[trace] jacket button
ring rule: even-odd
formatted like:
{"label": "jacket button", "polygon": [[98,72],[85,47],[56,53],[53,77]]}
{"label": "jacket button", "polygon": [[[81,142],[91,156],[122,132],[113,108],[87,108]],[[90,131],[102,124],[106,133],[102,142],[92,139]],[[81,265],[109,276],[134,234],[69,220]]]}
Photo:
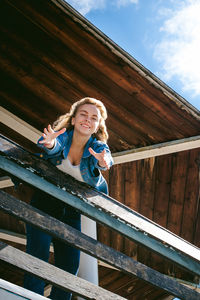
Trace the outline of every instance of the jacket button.
{"label": "jacket button", "polygon": [[59,161],[55,162],[58,164],[61,162]]}
{"label": "jacket button", "polygon": [[41,159],[43,156],[43,154],[40,154]]}

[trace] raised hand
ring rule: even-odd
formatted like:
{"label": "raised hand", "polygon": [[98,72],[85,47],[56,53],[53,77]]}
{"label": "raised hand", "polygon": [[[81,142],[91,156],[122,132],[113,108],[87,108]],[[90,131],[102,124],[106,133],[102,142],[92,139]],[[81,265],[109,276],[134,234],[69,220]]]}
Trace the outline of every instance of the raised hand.
{"label": "raised hand", "polygon": [[44,131],[42,135],[43,136],[43,140],[39,141],[40,144],[44,144],[45,147],[49,148],[53,148],[55,143],[55,140],[58,136],[66,131],[66,128],[64,128],[60,130],[55,132],[49,124],[47,128],[44,128]]}
{"label": "raised hand", "polygon": [[104,168],[108,169],[110,168],[109,163],[109,159],[105,149],[102,152],[98,153],[96,153],[90,146],[89,151],[98,161],[99,166],[100,166]]}

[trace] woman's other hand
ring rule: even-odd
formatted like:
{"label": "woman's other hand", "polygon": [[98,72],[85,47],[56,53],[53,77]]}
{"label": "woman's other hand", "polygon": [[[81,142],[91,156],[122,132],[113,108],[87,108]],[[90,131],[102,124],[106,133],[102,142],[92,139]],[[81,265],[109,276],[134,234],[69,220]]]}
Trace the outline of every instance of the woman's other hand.
{"label": "woman's other hand", "polygon": [[103,168],[106,168],[108,170],[110,168],[109,163],[109,158],[107,154],[105,149],[101,152],[99,153],[95,152],[90,146],[89,151],[98,161],[99,166]]}

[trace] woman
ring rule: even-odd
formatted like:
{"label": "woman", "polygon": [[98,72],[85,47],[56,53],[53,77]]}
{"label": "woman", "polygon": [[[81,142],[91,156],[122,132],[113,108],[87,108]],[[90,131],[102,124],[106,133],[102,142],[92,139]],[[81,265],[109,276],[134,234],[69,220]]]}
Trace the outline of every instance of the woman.
{"label": "woman", "polygon": [[[44,149],[46,153],[42,154],[43,158],[55,165],[64,172],[69,174],[78,180],[89,184],[101,192],[108,193],[107,184],[100,171],[109,169],[113,162],[109,148],[106,143],[108,138],[105,122],[107,115],[106,109],[102,102],[96,99],[87,97],[80,100],[73,104],[69,113],[62,116],[54,123],[53,128],[49,125],[45,128],[42,137],[38,140],[38,145]],[[80,255],[80,251],[51,237],[47,234],[27,224],[27,253],[48,262],[50,243],[53,242],[54,248],[55,265],[60,268],[73,274],[77,274],[78,270]],[[80,230],[80,213],[71,207],[56,199],[38,190],[33,197],[31,204],[41,210],[75,228]],[[24,287],[37,293],[43,295],[45,283],[41,280],[27,274],[26,273],[24,281]],[[71,294],[53,286],[51,293],[50,298],[56,300],[66,300],[71,299]]]}

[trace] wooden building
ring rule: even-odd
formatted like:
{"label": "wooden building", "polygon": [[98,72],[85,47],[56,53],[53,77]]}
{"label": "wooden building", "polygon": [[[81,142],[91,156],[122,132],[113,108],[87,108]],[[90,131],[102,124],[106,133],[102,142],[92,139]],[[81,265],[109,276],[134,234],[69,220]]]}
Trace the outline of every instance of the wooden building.
{"label": "wooden building", "polygon": [[[103,101],[108,111],[107,125],[109,134],[109,145],[116,163],[105,176],[108,181],[110,194],[115,199],[196,246],[200,248],[199,158],[200,112],[160,80],[62,0],[1,0],[0,5],[0,69],[1,133],[33,153],[39,150],[35,146],[36,138],[45,127],[59,116],[68,110],[72,103],[86,96],[94,97]],[[189,287],[198,283],[198,277],[186,271],[142,246],[133,242],[102,225],[98,225],[98,240],[160,272],[184,281]],[[131,300],[140,299],[154,300],[159,299],[174,299],[169,294],[138,279],[131,277],[100,262],[99,267],[100,286]],[[24,223],[1,212],[0,216],[1,238],[19,249],[25,250],[24,241],[20,236],[25,234]],[[0,277],[22,286],[22,272],[0,263]],[[7,192],[29,203],[32,192],[31,186],[22,185],[17,191],[12,187],[3,187]]]}

